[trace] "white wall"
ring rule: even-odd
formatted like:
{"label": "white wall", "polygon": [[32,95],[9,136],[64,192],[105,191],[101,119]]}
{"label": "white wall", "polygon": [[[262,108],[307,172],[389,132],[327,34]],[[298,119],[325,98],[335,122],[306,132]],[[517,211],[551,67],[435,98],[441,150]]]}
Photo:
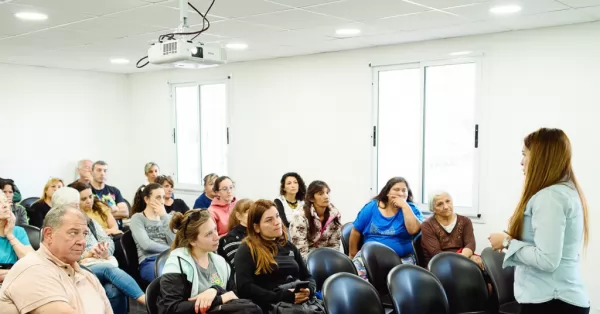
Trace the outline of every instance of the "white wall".
{"label": "white wall", "polygon": [[[170,134],[171,124],[165,121],[171,114],[167,82],[210,81],[232,75],[231,134],[229,173],[237,183],[237,196],[255,198],[272,198],[277,194],[279,177],[286,171],[299,171],[307,181],[322,179],[331,185],[334,203],[342,210],[344,221],[352,221],[361,207],[374,192],[370,190],[371,168],[371,70],[367,64],[394,64],[442,57],[453,51],[474,50],[484,53],[484,86],[483,119],[480,126],[481,154],[480,201],[483,223],[475,225],[479,251],[487,245],[487,235],[491,232],[505,230],[508,219],[518,199],[523,179],[520,165],[522,138],[529,132],[543,126],[563,128],[571,138],[574,149],[574,165],[589,202],[591,213],[592,237],[584,265],[584,273],[592,300],[600,300],[600,283],[591,279],[600,277],[600,271],[591,264],[599,259],[600,240],[593,232],[594,226],[600,226],[600,220],[594,209],[600,204],[595,179],[600,176],[600,166],[595,162],[598,131],[592,125],[596,118],[600,77],[600,23],[561,27],[382,47],[335,53],[234,64],[200,71],[177,70],[130,75],[132,114],[136,121],[132,157],[135,165],[140,165],[149,160],[155,160],[170,172],[174,171],[175,161]],[[156,117],[163,117],[164,123],[157,123]]]}
{"label": "white wall", "polygon": [[46,181],[51,177],[61,177],[67,185],[75,179],[76,162],[81,158],[100,159],[105,160],[109,165],[109,184],[113,184],[121,189],[125,197],[131,199],[135,185],[131,179],[130,168],[128,164],[130,141],[127,130],[132,127],[128,93],[127,77],[123,75],[0,64],[0,124],[2,131],[0,146],[0,177],[11,178],[15,180],[24,197],[41,196]]}

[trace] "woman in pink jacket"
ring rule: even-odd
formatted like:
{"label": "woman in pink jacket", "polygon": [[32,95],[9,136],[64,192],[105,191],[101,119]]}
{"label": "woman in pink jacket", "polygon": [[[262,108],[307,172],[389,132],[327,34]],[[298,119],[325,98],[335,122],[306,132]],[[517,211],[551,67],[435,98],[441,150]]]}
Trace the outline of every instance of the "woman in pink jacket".
{"label": "woman in pink jacket", "polygon": [[228,223],[231,212],[237,201],[234,195],[234,191],[235,187],[233,182],[228,176],[221,176],[214,181],[213,190],[216,193],[216,197],[214,197],[209,208],[208,209],[216,223],[219,237],[220,237],[228,233]]}
{"label": "woman in pink jacket", "polygon": [[313,181],[308,187],[305,197],[303,210],[294,214],[290,224],[290,231],[291,241],[298,249],[305,260],[309,252],[317,248],[326,247],[339,250],[340,246],[341,232],[340,213],[329,201],[330,188],[324,181]]}

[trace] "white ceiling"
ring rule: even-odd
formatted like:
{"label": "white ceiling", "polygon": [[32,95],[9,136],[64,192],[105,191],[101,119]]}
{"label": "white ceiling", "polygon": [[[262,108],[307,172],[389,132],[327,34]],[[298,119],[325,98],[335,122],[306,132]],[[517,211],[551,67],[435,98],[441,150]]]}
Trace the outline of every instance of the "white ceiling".
{"label": "white ceiling", "polygon": [[[240,42],[249,44],[248,50],[228,52],[230,62],[251,60],[343,50],[398,43],[587,22],[600,20],[600,0],[340,0],[216,0],[209,17],[211,28],[197,38],[206,43],[221,43]],[[0,0],[0,63],[6,63],[124,73],[143,71],[135,68],[136,61],[147,53],[149,43],[179,24],[178,0]],[[491,16],[488,8],[500,4],[519,4],[524,8],[520,13],[508,16]],[[44,21],[22,21],[13,16],[20,11],[42,12],[50,17]],[[334,34],[336,29],[349,27],[362,29],[361,36],[340,39]],[[189,0],[203,13],[212,0]],[[191,10],[189,18],[194,29],[201,27],[202,19]],[[127,65],[112,65],[110,58],[126,58],[132,61]],[[155,70],[163,68],[149,65],[142,70]]]}

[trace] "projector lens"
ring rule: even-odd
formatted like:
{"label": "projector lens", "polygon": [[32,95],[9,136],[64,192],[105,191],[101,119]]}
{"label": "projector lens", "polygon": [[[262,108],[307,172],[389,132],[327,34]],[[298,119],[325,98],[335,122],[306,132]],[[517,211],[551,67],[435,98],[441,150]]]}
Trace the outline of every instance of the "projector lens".
{"label": "projector lens", "polygon": [[203,58],[203,51],[202,47],[195,47],[191,49],[192,56],[194,57]]}

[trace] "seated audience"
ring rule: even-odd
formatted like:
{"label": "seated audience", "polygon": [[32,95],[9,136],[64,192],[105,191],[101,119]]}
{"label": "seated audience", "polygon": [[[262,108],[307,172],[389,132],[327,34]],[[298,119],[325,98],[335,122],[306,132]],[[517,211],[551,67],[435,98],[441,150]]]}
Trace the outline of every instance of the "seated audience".
{"label": "seated audience", "polygon": [[53,194],[60,188],[64,187],[64,184],[62,180],[58,178],[51,178],[46,184],[43,191],[42,195],[39,200],[38,200],[32,204],[28,211],[29,217],[29,224],[36,227],[41,228],[43,224],[44,219],[51,207],[51,203]]}
{"label": "seated audience", "polygon": [[84,183],[76,182],[69,185],[69,187],[73,188],[79,192],[79,200],[80,204],[79,206],[89,218],[93,219],[108,235],[114,235],[123,233],[119,229],[116,220],[112,215],[110,207],[93,196],[91,186]]}
{"label": "seated audience", "polygon": [[220,238],[219,243],[218,254],[225,258],[234,271],[235,270],[234,259],[236,253],[241,242],[247,235],[247,223],[248,211],[253,202],[251,199],[241,199],[235,205],[229,218],[228,229],[230,230],[227,234]]}
{"label": "seated audience", "polygon": [[302,212],[296,213],[291,220],[290,229],[291,242],[296,246],[305,260],[309,252],[317,248],[325,247],[332,248],[336,250],[340,250],[341,232],[340,213],[329,201],[330,188],[324,181],[313,181],[308,187]]}
{"label": "seated audience", "polygon": [[16,225],[28,225],[28,219],[26,209],[18,203],[13,202],[15,187],[13,182],[5,180],[0,182],[0,188],[5,194],[6,198],[9,202],[12,212],[16,218]]}
{"label": "seated audience", "polygon": [[113,314],[112,310],[105,292],[99,281],[92,273],[80,268],[78,262],[85,247],[85,234],[88,233],[85,214],[71,204],[52,208],[46,216],[42,231],[42,243],[39,250],[27,255],[16,263],[6,277],[0,292],[0,306],[3,314],[32,313],[58,313],[65,314],[98,313]]}
{"label": "seated audience", "polygon": [[217,174],[212,173],[205,176],[203,180],[204,184],[204,192],[196,200],[194,204],[194,209],[207,209],[211,204],[212,200],[216,197],[216,193],[213,189],[214,183],[218,176]]}
{"label": "seated audience", "polygon": [[421,230],[421,223],[424,219],[420,211],[412,201],[412,192],[406,180],[401,177],[394,177],[387,182],[378,195],[361,209],[353,223],[349,244],[349,255],[353,260],[359,274],[362,278],[366,279],[366,272],[358,245],[362,236],[363,243],[374,242],[379,242],[393,249],[402,259],[402,263],[416,264],[412,247],[412,238]]}
{"label": "seated audience", "polygon": [[[86,240],[86,246],[80,260],[80,264],[87,266],[97,262],[104,262],[113,263],[115,267],[119,265],[113,255],[116,248],[112,239],[105,233],[100,225],[92,219],[86,216],[86,220],[88,231],[85,236]],[[127,310],[128,299],[117,286],[112,283],[113,278],[106,278],[107,272],[101,272],[102,268],[98,267],[93,273],[99,278],[108,298],[114,313],[125,313]],[[81,210],[80,207],[80,193],[72,187],[66,187],[57,190],[52,197],[52,208],[67,205]],[[96,261],[90,253],[100,252],[108,251],[108,258],[99,257]],[[103,244],[103,246],[97,244],[91,245],[93,242]]]}
{"label": "seated audience", "polygon": [[91,184],[92,178],[92,163],[94,163],[90,160],[84,159],[85,160],[80,160],[77,165],[77,170],[79,177],[77,180],[70,184],[69,185],[74,184],[72,183],[78,182],[87,184]]}
{"label": "seated audience", "polygon": [[97,161],[92,166],[92,178],[91,185],[94,196],[111,207],[112,213],[115,219],[120,219],[127,218],[129,215],[128,207],[118,188],[105,184],[107,178],[108,166],[106,162],[102,161]]}
{"label": "seated audience", "polygon": [[14,192],[12,201],[13,203],[17,203],[21,201],[22,199],[21,193],[20,192],[18,188],[12,179],[4,178],[0,178],[0,181],[8,181],[13,184]]}
{"label": "seated audience", "polygon": [[17,261],[17,260],[22,258],[28,253],[34,251],[30,244],[26,231],[21,226],[15,226],[16,219],[9,206],[9,202],[4,194],[0,192],[0,264],[2,267],[0,270],[0,285],[1,285],[10,269]]}
{"label": "seated audience", "polygon": [[280,188],[279,197],[274,200],[275,203],[283,223],[288,229],[294,213],[301,211],[304,205],[304,200],[306,192],[306,186],[300,175],[294,172],[290,172],[283,175],[280,182]]}
{"label": "seated audience", "polygon": [[161,185],[153,183],[146,186],[142,186],[137,190],[132,207],[132,216],[130,220],[130,229],[134,240],[136,244],[139,261],[139,269],[141,278],[148,282],[155,280],[154,271],[154,267],[155,261],[158,255],[169,248],[175,237],[175,234],[169,230],[169,224],[172,216],[167,213],[164,205],[165,193]]}
{"label": "seated audience", "polygon": [[174,212],[170,225],[170,230],[177,235],[172,244],[169,256],[165,263],[160,281],[161,291],[158,303],[164,313],[193,313],[196,308],[197,313],[204,312],[238,298],[232,290],[234,283],[229,265],[224,258],[213,252],[218,248],[219,238],[215,223],[208,212],[204,210],[191,210],[185,214]]}
{"label": "seated audience", "polygon": [[434,215],[425,220],[421,226],[421,242],[425,259],[425,266],[436,255],[441,252],[457,252],[474,261],[483,269],[483,265],[480,257],[474,254],[476,247],[475,239],[471,220],[467,217],[455,214],[453,210],[453,201],[450,195],[446,192],[436,192],[431,194],[429,201],[430,210]]}
{"label": "seated audience", "polygon": [[167,213],[178,212],[182,213],[188,212],[189,208],[183,200],[179,199],[175,199],[171,196],[173,196],[174,181],[171,176],[159,176],[155,178],[155,183],[162,185],[162,186],[165,191],[165,208]]}
{"label": "seated audience", "polygon": [[147,184],[156,183],[155,179],[159,176],[160,176],[160,169],[159,167],[156,163],[152,162],[148,162],[144,167],[144,172],[147,179]]}
{"label": "seated audience", "polygon": [[228,176],[221,176],[215,180],[213,190],[216,194],[216,196],[208,209],[216,223],[218,232],[220,237],[224,235],[229,231],[228,226],[229,217],[232,210],[236,203],[236,199],[234,195],[234,189],[235,187],[233,182]]}
{"label": "seated audience", "polygon": [[[299,251],[288,239],[287,231],[281,220],[277,209],[272,201],[266,200],[256,200],[248,212],[248,235],[239,247],[234,260],[235,266],[237,290],[239,297],[249,299],[261,307],[265,313],[269,312],[271,305],[281,302],[300,304],[305,302],[314,296],[316,288],[315,281],[311,276]],[[297,280],[309,281],[309,288],[303,288],[296,293],[286,287],[279,287]]]}

